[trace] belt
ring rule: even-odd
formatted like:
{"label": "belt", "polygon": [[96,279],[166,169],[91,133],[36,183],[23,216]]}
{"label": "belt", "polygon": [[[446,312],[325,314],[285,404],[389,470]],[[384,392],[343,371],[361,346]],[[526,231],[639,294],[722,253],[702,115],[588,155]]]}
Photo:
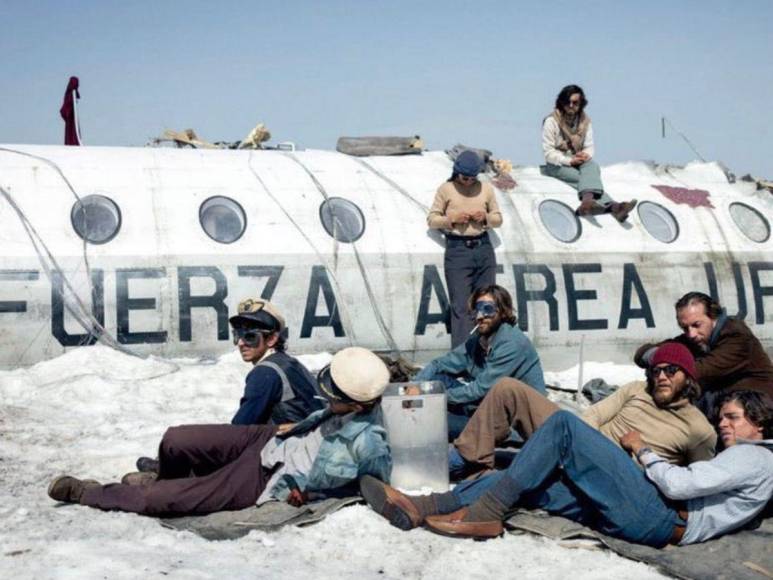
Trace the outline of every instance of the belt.
{"label": "belt", "polygon": [[[674,545],[679,544],[683,537],[686,529],[686,524],[675,524],[669,543]],[[677,512],[681,519],[685,522],[687,522],[688,516],[688,511],[680,508]]]}
{"label": "belt", "polygon": [[447,245],[450,241],[454,245],[463,245],[468,248],[474,248],[489,240],[488,231],[476,236],[459,236],[451,234],[446,234],[446,239]]}

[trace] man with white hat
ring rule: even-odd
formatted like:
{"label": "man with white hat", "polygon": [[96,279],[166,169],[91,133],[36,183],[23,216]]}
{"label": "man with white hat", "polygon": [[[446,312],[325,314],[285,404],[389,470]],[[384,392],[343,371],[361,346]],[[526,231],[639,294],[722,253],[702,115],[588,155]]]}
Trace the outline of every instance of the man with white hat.
{"label": "man with white hat", "polygon": [[118,510],[156,516],[204,514],[224,510],[236,510],[274,499],[300,505],[306,501],[350,486],[355,489],[359,478],[367,474],[388,482],[392,465],[385,429],[381,426],[380,398],[389,382],[389,373],[385,364],[373,352],[357,347],[351,347],[338,352],[318,376],[319,387],[329,403],[326,408],[315,412],[299,423],[278,427],[274,425],[190,425],[170,428],[163,437],[159,449],[159,475],[157,480],[136,485],[121,483],[102,485],[93,480],[82,480],[66,475],[53,479],[48,490],[49,497],[58,501],[86,505],[106,510]]}

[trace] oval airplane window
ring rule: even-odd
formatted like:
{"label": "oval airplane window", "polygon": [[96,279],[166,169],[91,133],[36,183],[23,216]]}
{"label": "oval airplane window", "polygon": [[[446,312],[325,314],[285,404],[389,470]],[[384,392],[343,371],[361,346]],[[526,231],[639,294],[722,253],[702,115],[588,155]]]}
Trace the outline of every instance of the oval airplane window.
{"label": "oval airplane window", "polygon": [[95,194],[83,197],[73,205],[71,212],[71,223],[78,236],[91,244],[103,244],[113,239],[120,229],[121,223],[121,213],[115,202],[106,196]]}
{"label": "oval airplane window", "polygon": [[327,233],[340,242],[349,243],[356,241],[363,235],[365,228],[365,219],[359,207],[353,203],[343,198],[331,197],[322,203],[319,211],[322,224]]}
{"label": "oval airplane window", "polygon": [[770,225],[767,219],[757,210],[743,203],[737,202],[729,205],[729,211],[734,222],[745,236],[751,240],[758,243],[764,243],[770,238]]}
{"label": "oval airplane window", "polygon": [[645,201],[638,203],[638,214],[641,221],[648,233],[657,240],[666,243],[670,243],[676,240],[679,234],[679,227],[675,218],[671,212],[661,205],[652,202]]}
{"label": "oval airplane window", "polygon": [[215,196],[207,199],[200,205],[199,216],[201,225],[207,235],[215,241],[226,244],[233,243],[242,236],[246,228],[246,215],[242,207],[232,199],[222,196]]}
{"label": "oval airplane window", "polygon": [[543,224],[554,238],[562,242],[571,243],[577,240],[580,236],[582,231],[580,222],[572,209],[567,205],[556,200],[546,200],[541,203],[539,207],[539,214]]}

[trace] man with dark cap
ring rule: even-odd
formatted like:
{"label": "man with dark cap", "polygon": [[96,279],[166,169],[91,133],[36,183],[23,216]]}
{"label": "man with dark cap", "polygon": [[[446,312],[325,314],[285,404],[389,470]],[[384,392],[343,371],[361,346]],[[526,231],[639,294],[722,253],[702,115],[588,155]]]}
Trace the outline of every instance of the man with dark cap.
{"label": "man with dark cap", "polygon": [[305,367],[296,359],[285,352],[286,323],[278,308],[266,300],[258,299],[246,299],[239,304],[237,314],[230,318],[234,341],[244,361],[252,363],[254,367],[247,376],[244,392],[239,408],[231,421],[233,425],[244,425],[273,423],[277,425],[299,421],[321,407],[321,403],[315,397],[317,393],[314,379]]}
{"label": "man with dark cap", "polygon": [[[668,343],[658,349],[647,372],[647,382],[639,381],[624,386],[611,396],[589,408],[581,418],[573,417],[569,420],[583,425],[582,433],[593,432],[587,437],[589,454],[602,463],[610,448],[625,459],[624,447],[627,434],[633,431],[639,432],[643,443],[664,461],[681,466],[713,458],[717,438],[714,430],[700,411],[690,403],[700,391],[694,378],[695,368],[694,359],[684,345]],[[511,428],[516,428],[527,441],[527,447],[553,417],[567,414],[531,388],[510,379],[503,379],[489,394],[466,428],[475,429],[476,422],[487,420],[494,422],[489,426],[488,453],[481,447],[467,449],[477,453],[477,460],[473,455],[463,458],[468,461],[478,461],[477,468],[493,467],[494,444],[509,435]],[[422,524],[427,516],[450,513],[476,501],[512,470],[512,465],[507,472],[497,472],[460,483],[451,492],[426,496],[408,496],[373,478],[366,478],[361,484],[362,493],[371,507],[400,529],[410,529]],[[535,494],[535,501],[545,501],[548,510],[561,511],[565,517],[580,514],[583,508],[572,487],[557,485],[541,495]],[[591,447],[604,448],[597,456]],[[491,404],[499,402],[500,408],[495,410]],[[452,451],[449,463],[454,464],[453,457],[456,452]],[[457,451],[463,451],[457,439]],[[520,454],[513,462],[520,463]]]}
{"label": "man with dark cap", "polygon": [[452,349],[464,343],[474,325],[467,308],[467,300],[475,289],[495,284],[496,262],[494,251],[487,230],[501,226],[502,217],[493,188],[488,182],[481,182],[477,176],[485,167],[477,152],[465,150],[455,160],[451,177],[438,188],[426,221],[431,229],[441,229],[445,233],[446,243],[444,269],[450,304],[451,318]]}
{"label": "man with dark cap", "polygon": [[315,412],[299,423],[283,425],[190,425],[169,428],[159,446],[160,469],[158,479],[137,484],[118,483],[103,485],[93,480],[82,480],[66,475],[55,478],[49,486],[48,493],[53,500],[90,506],[106,510],[117,510],[156,516],[173,516],[203,514],[224,510],[237,510],[276,499],[299,506],[308,500],[334,493],[351,492],[348,488],[356,489],[357,479],[367,474],[388,481],[392,464],[385,430],[381,423],[380,398],[389,382],[389,371],[381,359],[370,351],[356,346],[339,351],[318,376],[321,391],[329,402],[327,408]]}
{"label": "man with dark cap", "polygon": [[[704,293],[693,291],[684,295],[675,303],[676,321],[684,333],[670,340],[684,344],[695,356],[697,378],[702,388],[702,394],[696,404],[713,422],[716,412],[716,401],[732,391],[749,390],[760,392],[769,405],[773,407],[773,364],[759,340],[742,320],[729,317],[719,303]],[[644,344],[635,352],[634,360],[639,367],[647,367],[659,344]]]}

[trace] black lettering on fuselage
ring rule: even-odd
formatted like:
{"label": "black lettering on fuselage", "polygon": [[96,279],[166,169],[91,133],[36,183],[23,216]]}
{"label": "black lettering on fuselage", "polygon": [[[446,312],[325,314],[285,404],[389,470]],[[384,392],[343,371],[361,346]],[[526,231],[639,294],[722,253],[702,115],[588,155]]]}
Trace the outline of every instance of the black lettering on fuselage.
{"label": "black lettering on fuselage", "polygon": [[[414,335],[421,336],[425,335],[427,326],[440,323],[444,323],[447,333],[451,333],[450,322],[450,314],[449,303],[445,288],[435,265],[425,265],[422,279],[422,283],[418,313],[414,330]],[[430,312],[430,308],[433,291],[441,309],[436,312]]]}
{"label": "black lettering on fuselage", "polygon": [[578,301],[597,300],[597,294],[596,290],[577,290],[575,286],[574,274],[601,273],[602,269],[600,263],[589,263],[581,264],[562,264],[562,268],[567,299],[568,319],[568,330],[595,330],[606,329],[609,322],[605,319],[580,319],[578,312]]}
{"label": "black lettering on fuselage", "polygon": [[[267,277],[267,280],[259,297],[270,302],[285,266],[238,266],[237,269],[238,276],[243,277],[251,277],[258,278]],[[242,298],[248,298],[246,296]]]}
{"label": "black lettering on fuselage", "polygon": [[[94,328],[90,333],[72,334],[68,333],[65,328],[64,317],[65,306],[64,301],[64,282],[63,275],[60,271],[54,270],[51,277],[52,334],[62,346],[89,346],[95,344],[99,337],[99,328]],[[105,320],[104,299],[104,272],[100,269],[91,269],[91,295],[92,313],[98,324],[104,327]]]}
{"label": "black lettering on fuselage", "polygon": [[[528,331],[528,301],[543,301],[548,305],[549,321],[549,327],[551,331],[559,331],[558,303],[555,297],[556,287],[555,276],[546,264],[513,264],[513,270],[516,292],[518,325],[523,332]],[[545,281],[545,287],[541,290],[526,290],[525,274],[537,274],[542,276]]]}
{"label": "black lettering on fuselage", "polygon": [[764,296],[773,296],[773,285],[762,286],[760,279],[760,271],[773,271],[773,262],[749,262],[748,266],[749,268],[752,285],[755,308],[755,323],[760,325],[765,323],[765,319]]}
{"label": "black lettering on fuselage", "polygon": [[[311,275],[302,325],[300,338],[310,338],[315,327],[332,327],[335,337],[341,337],[345,336],[335,295],[324,266],[312,266]],[[319,298],[320,290],[324,299],[328,315],[316,315]]]}
{"label": "black lettering on fuselage", "polygon": [[[0,281],[34,281],[39,279],[39,272],[34,270],[2,270],[0,273]],[[0,313],[22,313],[27,311],[27,302],[19,300],[17,301],[0,301]]]}
{"label": "black lettering on fuselage", "polygon": [[164,343],[167,339],[167,331],[159,331],[131,332],[129,326],[129,311],[134,310],[156,310],[156,298],[129,298],[128,283],[130,279],[156,279],[165,277],[165,268],[147,268],[145,269],[116,269],[116,302],[117,336],[118,342],[123,344]]}
{"label": "black lettering on fuselage", "polygon": [[[216,311],[217,321],[217,340],[228,340],[229,336],[228,319],[228,309],[225,303],[228,293],[227,279],[217,267],[198,266],[196,267],[179,267],[178,271],[179,323],[179,341],[184,342],[192,340],[192,325],[191,316],[193,308],[211,308]],[[210,295],[191,295],[191,278],[203,277],[212,279],[215,283],[215,292]]]}
{"label": "black lettering on fuselage", "polygon": [[[618,329],[628,328],[628,324],[631,319],[644,319],[647,328],[655,328],[655,323],[648,296],[634,264],[625,262],[623,272],[623,288]],[[633,290],[635,290],[640,306],[639,308],[633,308],[632,305]]]}

